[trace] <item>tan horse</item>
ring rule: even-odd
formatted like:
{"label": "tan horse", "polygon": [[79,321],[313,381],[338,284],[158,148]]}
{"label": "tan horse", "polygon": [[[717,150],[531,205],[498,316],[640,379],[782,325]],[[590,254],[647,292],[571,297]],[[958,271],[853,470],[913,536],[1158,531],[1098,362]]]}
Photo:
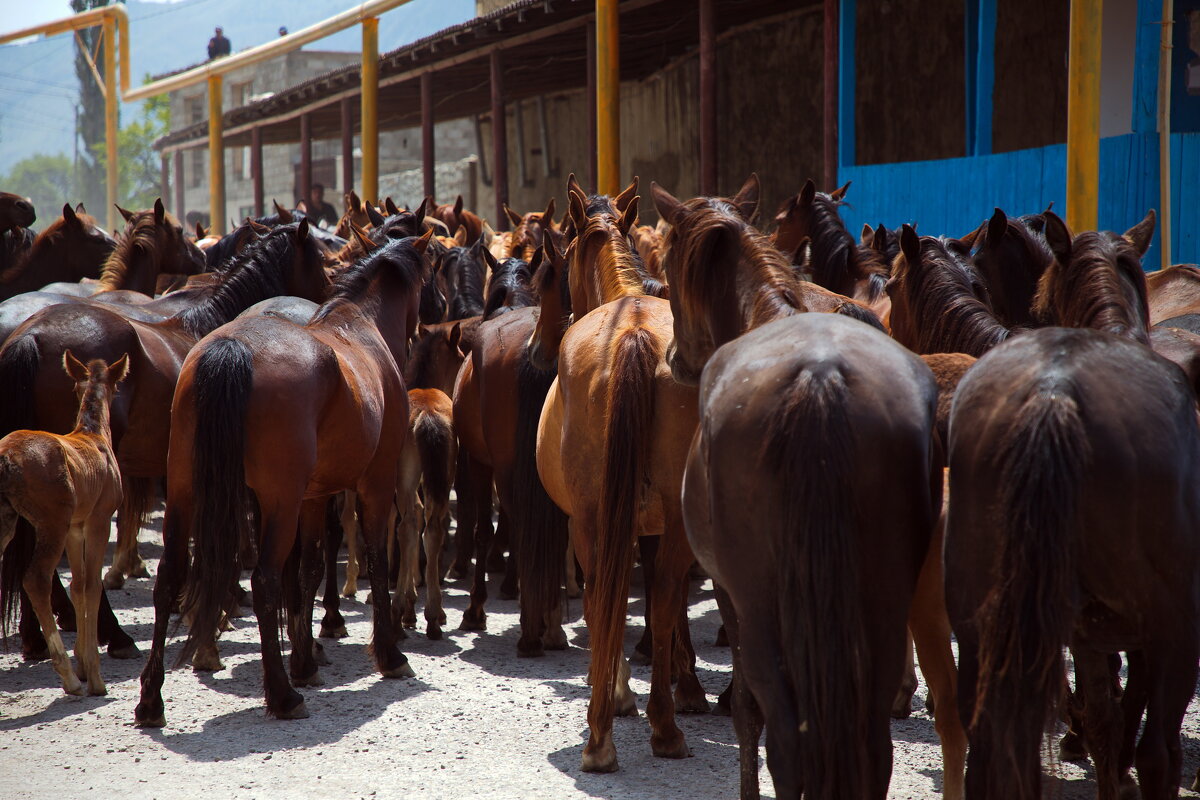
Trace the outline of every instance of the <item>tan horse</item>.
{"label": "tan horse", "polygon": [[[706,698],[691,666],[691,647],[685,613],[689,569],[694,559],[683,528],[680,494],[688,445],[696,427],[696,391],[673,381],[664,356],[673,331],[669,302],[645,295],[627,235],[636,218],[639,199],[633,196],[618,215],[607,198],[586,198],[574,187],[570,188],[570,215],[578,235],[573,244],[569,278],[572,308],[579,319],[564,334],[558,354],[558,376],[545,401],[538,431],[537,466],[549,496],[570,516],[570,537],[585,574],[585,613],[591,638],[591,699],[588,717],[591,734],[582,756],[583,770],[605,772],[618,768],[612,733],[613,715],[637,713],[634,698],[627,686],[628,668],[621,651],[634,542],[639,535],[661,534],[650,613],[653,641],[651,696],[646,710],[652,727],[651,747],[656,756],[682,758],[690,753],[674,718],[675,711],[707,711]],[[672,661],[679,670],[675,700],[671,694]],[[610,253],[603,263],[593,255],[603,248]],[[677,644],[685,658],[673,658]],[[636,180],[626,193],[636,193]]]}
{"label": "tan horse", "polygon": [[[87,681],[89,695],[107,694],[100,672],[97,624],[101,600],[101,570],[112,518],[122,499],[121,479],[112,447],[108,410],[117,385],[127,374],[129,357],[125,354],[110,366],[98,358],[82,365],[68,349],[63,356],[63,367],[74,382],[80,401],[75,427],[67,436],[38,431],[16,431],[0,439],[0,556],[14,543],[12,557],[32,557],[22,580],[46,638],[52,662],[67,694],[82,695],[81,679]],[[76,655],[78,663],[73,672],[51,609],[51,582],[65,549],[72,572],[71,593],[77,625]],[[0,608],[11,609],[21,587],[7,582],[0,588]],[[17,536],[17,517],[27,519],[36,532],[31,542]]]}

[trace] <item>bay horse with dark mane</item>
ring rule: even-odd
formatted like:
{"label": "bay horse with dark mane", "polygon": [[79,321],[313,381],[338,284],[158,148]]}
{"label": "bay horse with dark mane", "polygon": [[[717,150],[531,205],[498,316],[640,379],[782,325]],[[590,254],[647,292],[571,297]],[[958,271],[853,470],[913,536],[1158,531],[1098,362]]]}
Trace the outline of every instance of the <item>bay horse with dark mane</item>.
{"label": "bay horse with dark mane", "polygon": [[[885,797],[891,770],[889,714],[904,667],[909,608],[927,551],[942,480],[931,453],[937,389],[928,367],[878,330],[828,314],[803,313],[796,276],[784,257],[748,224],[759,185],[753,175],[735,199],[698,198],[684,203],[654,185],[655,206],[672,227],[665,240],[663,264],[671,286],[674,338],[667,358],[677,380],[700,384],[699,423],[687,460],[682,511],[692,549],[713,580],[734,654],[734,714],[741,752],[742,797],[758,797],[757,746],[765,716],[769,767],[780,797]],[[946,787],[954,795],[954,742],[947,742]],[[939,734],[947,730],[943,696],[938,698]]]}
{"label": "bay horse with dark mane", "polygon": [[62,217],[54,221],[33,240],[29,247],[0,273],[0,301],[27,292],[33,292],[55,282],[76,283],[84,278],[98,278],[103,264],[116,245],[116,241],[79,207],[78,211],[65,204]]}
{"label": "bay horse with dark mane", "polygon": [[[183,589],[182,611],[192,614],[192,625],[177,663],[192,655],[216,625],[226,596],[238,579],[238,547],[251,492],[259,506],[258,561],[251,579],[261,640],[267,713],[285,720],[309,715],[295,686],[322,683],[313,657],[312,608],[323,564],[321,552],[328,496],[348,489],[356,492],[366,544],[373,603],[373,649],[376,666],[385,678],[412,677],[413,671],[397,646],[387,582],[386,544],[400,456],[407,437],[410,404],[399,365],[405,362],[407,343],[417,327],[420,290],[427,269],[422,258],[432,234],[383,244],[340,275],[331,297],[304,328],[271,315],[237,320],[212,332],[186,356],[173,401],[163,557],[154,593],[155,619],[152,650],[142,676],[142,693],[134,718],[139,726],[162,727],[165,723],[162,689],[167,627],[173,604]],[[284,668],[278,640],[278,614],[286,609],[292,648],[289,671]],[[295,545],[300,551],[298,574],[286,568]],[[188,544],[193,541],[195,553],[189,568]]]}

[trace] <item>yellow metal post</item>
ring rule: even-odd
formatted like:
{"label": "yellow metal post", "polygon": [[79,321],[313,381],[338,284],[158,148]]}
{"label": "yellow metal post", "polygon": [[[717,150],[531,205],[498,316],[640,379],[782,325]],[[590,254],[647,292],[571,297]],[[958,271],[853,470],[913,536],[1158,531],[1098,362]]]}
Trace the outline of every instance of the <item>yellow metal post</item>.
{"label": "yellow metal post", "polygon": [[378,191],[378,109],[377,105],[378,85],[378,18],[369,18],[362,21],[361,116],[362,184],[363,199],[379,202]]}
{"label": "yellow metal post", "polygon": [[618,0],[596,0],[596,29],[597,81],[596,85],[597,131],[597,187],[600,194],[616,195],[619,191],[620,130],[619,103],[620,99],[619,22]]}
{"label": "yellow metal post", "polygon": [[209,160],[210,224],[212,233],[219,235],[224,234],[225,208],[225,181],[222,106],[222,90],[223,78],[220,74],[208,76],[209,136]]}
{"label": "yellow metal post", "polygon": [[115,19],[111,16],[104,16],[103,21],[104,51],[103,60],[104,72],[105,114],[106,170],[106,191],[107,223],[110,230],[116,232],[118,223],[116,204],[118,200],[118,107],[119,99],[117,91],[117,33]]}
{"label": "yellow metal post", "polygon": [[1070,14],[1068,122],[1067,141],[1067,222],[1074,233],[1097,228],[1099,170],[1099,130],[1102,0],[1072,0]]}

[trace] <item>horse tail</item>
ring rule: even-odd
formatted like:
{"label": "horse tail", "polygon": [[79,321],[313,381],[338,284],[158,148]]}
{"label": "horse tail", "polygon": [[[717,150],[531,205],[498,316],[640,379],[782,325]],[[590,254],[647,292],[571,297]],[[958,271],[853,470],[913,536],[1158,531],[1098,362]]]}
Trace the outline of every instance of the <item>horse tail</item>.
{"label": "horse tail", "polygon": [[6,454],[0,453],[0,637],[6,638],[20,606],[20,597],[24,575],[32,559],[36,542],[36,531],[28,521],[19,516],[6,495],[20,479],[20,466]]}
{"label": "horse tail", "polygon": [[623,651],[623,640],[634,542],[638,535],[637,524],[648,458],[648,444],[655,407],[654,376],[660,359],[655,339],[649,330],[637,326],[620,334],[614,349],[607,390],[609,415],[605,431],[606,452],[601,478],[601,487],[593,562],[594,585],[589,603],[588,626],[591,633],[593,694],[599,701],[589,713],[589,718],[611,719],[614,687]]}
{"label": "horse tail", "polygon": [[5,400],[0,405],[0,437],[16,430],[36,428],[34,385],[40,361],[40,354],[36,338],[29,333],[8,340],[0,351],[0,386],[5,387]]}
{"label": "horse tail", "polygon": [[840,304],[834,311],[835,314],[843,315],[867,324],[883,333],[888,333],[878,316],[869,308],[859,303],[851,301],[847,301]]}
{"label": "horse tail", "polygon": [[414,427],[414,438],[421,467],[425,491],[429,497],[444,500],[449,497],[452,468],[450,460],[453,431],[450,420],[425,409],[420,413]]}
{"label": "horse tail", "polygon": [[[995,457],[1000,473],[1001,545],[999,580],[977,613],[979,643],[979,680],[972,726],[1000,722],[983,713],[990,696],[997,695],[995,702],[1035,710],[1043,729],[1055,721],[1065,692],[1063,651],[1072,627],[1074,596],[1073,580],[1078,508],[1090,449],[1072,384],[1053,377],[1034,388],[1014,417],[1013,424],[1000,443]],[[1015,760],[1018,732],[1011,724],[1008,729],[992,731],[1000,752]],[[1017,715],[1002,715],[1015,722]]]}
{"label": "horse tail", "polygon": [[245,527],[249,493],[245,485],[244,464],[245,418],[253,377],[252,353],[246,344],[231,338],[216,338],[207,344],[198,358],[192,382],[195,399],[196,428],[192,456],[192,520],[193,556],[183,595],[181,618],[191,617],[191,626],[176,665],[184,664],[201,644],[211,640],[219,621],[221,610],[238,577],[240,536]]}
{"label": "horse tail", "polygon": [[521,592],[522,635],[517,647],[520,654],[535,655],[541,652],[546,615],[559,599],[565,575],[564,563],[568,534],[567,517],[548,495],[537,470],[536,457],[537,433],[545,398],[556,376],[556,370],[539,370],[530,363],[527,353],[518,366],[518,399],[513,478],[514,505],[519,515],[516,527],[520,538],[518,546],[518,567]]}
{"label": "horse tail", "polygon": [[863,727],[867,716],[870,658],[863,615],[858,561],[861,557],[855,527],[853,435],[847,407],[850,394],[845,377],[836,363],[808,365],[797,374],[779,412],[770,421],[767,435],[769,459],[781,478],[782,521],[776,546],[781,572],[778,600],[781,639],[786,643],[783,665],[798,703],[799,749],[807,795],[815,800],[866,796],[869,766]]}

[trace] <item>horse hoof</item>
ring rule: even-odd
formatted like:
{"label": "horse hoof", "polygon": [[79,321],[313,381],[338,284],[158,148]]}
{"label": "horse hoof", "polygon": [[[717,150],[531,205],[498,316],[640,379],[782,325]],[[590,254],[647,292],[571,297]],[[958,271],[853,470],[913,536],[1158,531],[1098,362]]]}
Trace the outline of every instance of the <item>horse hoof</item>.
{"label": "horse hoof", "polygon": [[107,695],[107,689],[105,685],[102,681],[97,680],[96,682],[88,682],[88,696],[103,696]]}
{"label": "horse hoof", "polygon": [[64,683],[64,690],[66,694],[77,696],[81,696],[84,694],[83,685],[77,678],[69,683]]}
{"label": "horse hoof", "polygon": [[336,639],[348,637],[348,632],[345,625],[336,626],[327,626],[322,624],[319,635],[322,638],[331,638]]}
{"label": "horse hoof", "polygon": [[46,645],[42,645],[41,649],[23,649],[22,654],[23,661],[33,662],[47,660],[49,657],[49,652]]}
{"label": "horse hoof", "polygon": [[719,627],[714,643],[714,646],[719,647],[728,647],[730,646],[725,626],[723,625]]}
{"label": "horse hoof", "polygon": [[310,716],[303,699],[292,709],[280,712],[275,715],[277,719],[284,720],[306,719]]}
{"label": "horse hoof", "polygon": [[[356,591],[351,591],[343,590],[341,597],[348,600],[352,601],[356,601]],[[367,602],[370,603],[370,595],[368,594]]]}
{"label": "horse hoof", "polygon": [[581,587],[568,585],[566,588],[566,593],[569,598],[574,599],[581,598],[583,593]]}
{"label": "horse hoof", "polygon": [[107,652],[110,657],[115,659],[124,660],[134,659],[140,657],[140,652],[135,643],[131,642],[127,644],[119,646],[115,644],[110,644]]}
{"label": "horse hoof", "polygon": [[564,650],[568,649],[568,642],[566,634],[561,627],[548,631],[543,636],[543,645],[545,650]]}
{"label": "horse hoof", "polygon": [[486,631],[486,615],[481,613],[477,616],[470,615],[469,611],[464,616],[458,630],[467,631]]}
{"label": "horse hoof", "polygon": [[204,655],[197,653],[193,658],[191,666],[194,672],[214,672],[223,670],[223,665],[218,656],[214,654],[210,656]]}
{"label": "horse hoof", "polygon": [[330,661],[322,645],[318,642],[313,642],[313,659],[315,663],[321,666],[325,666],[330,664]]}
{"label": "horse hoof", "polygon": [[707,714],[709,711],[709,705],[706,698],[703,694],[697,697],[685,697],[677,691],[674,698],[676,713],[687,714]]}
{"label": "horse hoof", "polygon": [[1119,781],[1118,800],[1141,800],[1141,795],[1138,785],[1132,776],[1127,772],[1121,775]]}
{"label": "horse hoof", "polygon": [[72,613],[68,613],[56,618],[57,624],[60,632],[77,632],[77,621],[75,615]]}
{"label": "horse hoof", "polygon": [[1081,736],[1074,732],[1068,731],[1060,741],[1059,750],[1059,757],[1061,761],[1065,761],[1076,762],[1085,760],[1088,756],[1086,746]]}
{"label": "horse hoof", "polygon": [[723,693],[710,711],[713,716],[732,717],[732,710],[728,700]]}
{"label": "horse hoof", "polygon": [[615,748],[610,743],[607,747],[599,748],[591,753],[586,747],[581,760],[581,767],[583,771],[597,773],[611,773],[618,770],[618,765]]}
{"label": "horse hoof", "polygon": [[123,588],[125,581],[125,576],[118,570],[112,568],[103,576],[102,583],[105,590],[117,590]]}
{"label": "horse hoof", "polygon": [[455,564],[450,567],[445,576],[447,581],[456,581],[467,577],[469,572],[469,568]]}
{"label": "horse hoof", "polygon": [[638,713],[636,702],[636,695],[630,692],[623,697],[616,698],[614,704],[614,716],[621,717],[636,717]]}
{"label": "horse hoof", "polygon": [[388,670],[381,671],[381,674],[384,678],[393,679],[416,678],[415,672],[407,661],[399,666]]}
{"label": "horse hoof", "polygon": [[526,641],[523,636],[517,643],[517,657],[526,658],[540,657],[544,656],[544,649],[540,639],[534,639],[532,642]]}
{"label": "horse hoof", "polygon": [[427,639],[434,641],[441,640],[443,637],[443,633],[441,629],[437,624],[429,623],[427,627]]}
{"label": "horse hoof", "polygon": [[291,680],[293,687],[305,687],[320,686],[324,685],[324,681],[318,670],[314,670],[309,676],[303,677],[292,677]]}
{"label": "horse hoof", "polygon": [[902,704],[900,703],[895,704],[890,711],[891,718],[899,720],[906,719],[910,717],[912,713],[912,709],[911,702]]}
{"label": "horse hoof", "polygon": [[633,665],[648,666],[652,664],[652,657],[635,648],[628,661]]}
{"label": "horse hoof", "polygon": [[677,732],[677,736],[669,738],[665,740],[655,735],[651,737],[652,752],[656,757],[680,759],[691,757],[691,753],[681,732]]}
{"label": "horse hoof", "polygon": [[133,578],[147,578],[152,577],[145,562],[141,560],[139,560],[128,573],[128,577]]}
{"label": "horse hoof", "polygon": [[163,712],[159,712],[153,716],[146,716],[140,705],[135,711],[135,726],[142,728],[161,728],[165,727],[165,716]]}

